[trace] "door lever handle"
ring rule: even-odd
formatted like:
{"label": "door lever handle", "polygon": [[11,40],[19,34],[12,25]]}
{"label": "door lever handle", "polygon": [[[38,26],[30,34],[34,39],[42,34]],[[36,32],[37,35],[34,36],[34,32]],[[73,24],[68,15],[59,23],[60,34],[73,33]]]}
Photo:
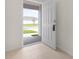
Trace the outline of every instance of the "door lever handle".
{"label": "door lever handle", "polygon": [[54,23],[53,27],[53,31],[57,30],[56,29],[56,25]]}

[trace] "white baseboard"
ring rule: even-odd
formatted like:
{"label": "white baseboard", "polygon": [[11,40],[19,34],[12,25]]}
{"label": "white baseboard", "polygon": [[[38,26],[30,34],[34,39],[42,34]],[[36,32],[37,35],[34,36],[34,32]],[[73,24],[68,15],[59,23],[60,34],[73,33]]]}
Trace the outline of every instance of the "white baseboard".
{"label": "white baseboard", "polygon": [[21,49],[22,47],[21,46],[19,47],[13,48],[5,49],[5,52],[8,52]]}
{"label": "white baseboard", "polygon": [[73,56],[73,52],[72,52],[60,47],[57,47],[58,49],[66,53],[71,56]]}

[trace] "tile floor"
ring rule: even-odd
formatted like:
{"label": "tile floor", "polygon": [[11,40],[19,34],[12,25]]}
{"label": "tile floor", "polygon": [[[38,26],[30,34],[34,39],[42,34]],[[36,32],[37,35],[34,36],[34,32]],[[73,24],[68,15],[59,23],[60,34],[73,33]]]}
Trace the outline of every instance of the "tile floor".
{"label": "tile floor", "polygon": [[6,58],[7,59],[73,59],[73,58],[65,53],[58,50],[54,50],[50,48],[42,43],[37,43],[37,44],[26,47],[25,47],[21,49],[9,52],[6,52],[6,56],[5,54]]}

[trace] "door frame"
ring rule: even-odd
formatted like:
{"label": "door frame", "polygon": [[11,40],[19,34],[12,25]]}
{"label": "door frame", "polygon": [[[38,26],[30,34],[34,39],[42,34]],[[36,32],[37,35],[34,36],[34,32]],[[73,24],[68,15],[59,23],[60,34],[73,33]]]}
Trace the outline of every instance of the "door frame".
{"label": "door frame", "polygon": [[[42,3],[37,1],[29,0],[31,1],[27,0],[26,2],[29,2],[33,3],[38,4],[40,9],[39,10],[39,16],[38,14],[39,18],[39,22],[38,20],[39,24],[39,25],[38,28],[39,26],[38,30],[39,28],[39,33],[41,37],[41,42],[42,40]],[[23,35],[22,38],[22,49],[24,46],[23,39]],[[23,0],[23,1],[24,1],[25,0]],[[24,5],[24,2],[23,3]],[[22,15],[22,17],[23,17],[23,16]],[[41,24],[41,25],[40,26],[40,24]]]}

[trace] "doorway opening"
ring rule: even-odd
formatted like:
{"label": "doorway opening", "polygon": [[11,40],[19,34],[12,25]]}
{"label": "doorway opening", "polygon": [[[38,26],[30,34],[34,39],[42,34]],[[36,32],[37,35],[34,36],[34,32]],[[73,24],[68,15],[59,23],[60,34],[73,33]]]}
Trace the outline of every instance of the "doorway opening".
{"label": "doorway opening", "polygon": [[40,32],[41,31],[40,28],[41,28],[40,25],[41,24],[40,21],[41,17],[40,19],[40,6],[36,5],[32,4],[34,3],[30,4],[31,3],[27,4],[29,3],[24,3],[23,6],[23,44],[25,45],[33,43],[40,41],[41,41],[41,37]]}

